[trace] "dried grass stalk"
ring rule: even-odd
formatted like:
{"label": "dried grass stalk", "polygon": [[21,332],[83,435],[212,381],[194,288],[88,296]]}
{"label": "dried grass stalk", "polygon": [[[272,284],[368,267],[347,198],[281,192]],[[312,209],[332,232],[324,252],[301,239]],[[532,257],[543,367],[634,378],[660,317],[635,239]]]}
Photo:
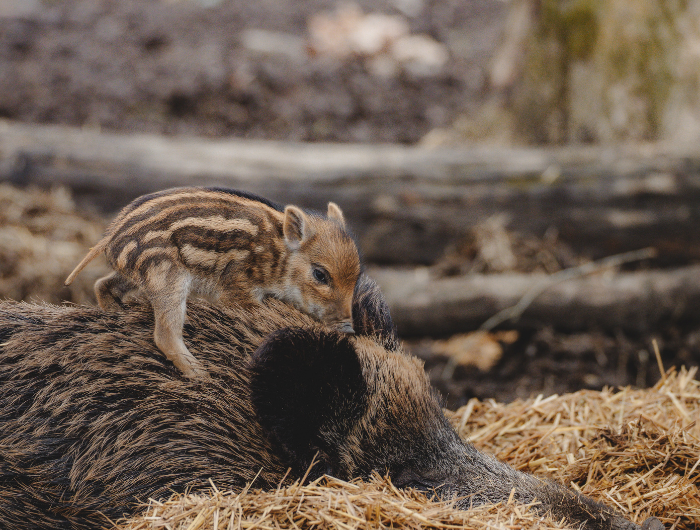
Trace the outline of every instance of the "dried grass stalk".
{"label": "dried grass stalk", "polygon": [[271,491],[249,490],[236,494],[231,492],[223,493],[213,487],[210,495],[185,494],[176,495],[164,502],[151,500],[143,515],[120,527],[129,530],[163,528],[175,530],[213,529],[222,530],[258,529],[267,530],[284,528],[295,529],[330,528],[344,530],[364,528],[447,529],[474,528],[478,529],[503,528],[523,528],[533,524],[543,529],[558,529],[566,527],[532,513],[530,507],[498,504],[462,511],[452,508],[451,503],[433,502],[414,490],[403,491],[396,489],[388,479],[376,476],[366,482],[361,481],[345,482],[328,477],[304,486],[297,483]]}

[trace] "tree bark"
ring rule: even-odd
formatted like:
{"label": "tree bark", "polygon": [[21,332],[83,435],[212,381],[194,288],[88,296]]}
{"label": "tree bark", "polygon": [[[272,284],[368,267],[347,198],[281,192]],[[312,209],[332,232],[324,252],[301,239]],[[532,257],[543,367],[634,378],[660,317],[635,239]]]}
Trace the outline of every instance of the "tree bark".
{"label": "tree bark", "polygon": [[700,152],[695,145],[665,144],[613,147],[566,147],[550,149],[487,147],[440,149],[391,145],[309,144],[227,139],[223,140],[119,134],[55,126],[40,126],[4,122],[0,124],[0,179],[20,184],[69,185],[79,199],[112,214],[140,194],[178,185],[222,185],[249,190],[282,203],[293,203],[323,211],[329,199],[339,203],[356,234],[366,261],[385,264],[425,264],[434,262],[448,246],[468,234],[474,225],[492,215],[506,211],[510,219],[508,229],[540,235],[552,225],[558,229],[561,238],[579,252],[594,258],[649,246],[658,248],[660,264],[689,263],[700,258]]}
{"label": "tree bark", "polygon": [[[524,329],[550,325],[562,330],[575,331],[595,328],[609,330],[619,329],[639,333],[647,333],[666,322],[695,321],[700,313],[700,265],[671,270],[644,271],[625,273],[606,272],[553,284],[535,299],[517,322],[505,322],[500,326],[505,329]],[[516,304],[532,288],[549,279],[543,274],[508,274],[474,275],[433,280],[425,267],[411,270],[372,269],[368,272],[377,282],[386,298],[401,337],[440,336],[475,330],[495,314]]]}

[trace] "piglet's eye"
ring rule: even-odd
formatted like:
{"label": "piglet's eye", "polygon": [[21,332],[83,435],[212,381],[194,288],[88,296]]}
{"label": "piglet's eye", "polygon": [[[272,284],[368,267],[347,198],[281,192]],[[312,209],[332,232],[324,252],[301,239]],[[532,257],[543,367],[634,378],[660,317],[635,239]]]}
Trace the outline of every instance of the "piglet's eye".
{"label": "piglet's eye", "polygon": [[321,267],[314,267],[312,273],[314,278],[318,283],[326,285],[329,283],[329,276],[327,271]]}

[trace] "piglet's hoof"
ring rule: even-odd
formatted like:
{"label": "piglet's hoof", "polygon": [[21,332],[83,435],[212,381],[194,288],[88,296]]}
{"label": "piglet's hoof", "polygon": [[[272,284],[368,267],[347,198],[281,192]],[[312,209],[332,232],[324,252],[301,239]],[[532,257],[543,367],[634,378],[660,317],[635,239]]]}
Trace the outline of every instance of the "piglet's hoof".
{"label": "piglet's hoof", "polygon": [[642,530],[664,530],[665,528],[662,522],[658,518],[654,517],[650,517],[643,522],[641,526]]}
{"label": "piglet's hoof", "polygon": [[179,363],[174,363],[186,378],[194,380],[206,381],[210,379],[209,373],[198,363],[181,362]]}
{"label": "piglet's hoof", "polygon": [[[198,366],[188,373],[185,374],[188,379],[196,380],[202,382],[207,382],[211,380],[210,374],[204,369]],[[651,529],[654,530],[656,529]]]}

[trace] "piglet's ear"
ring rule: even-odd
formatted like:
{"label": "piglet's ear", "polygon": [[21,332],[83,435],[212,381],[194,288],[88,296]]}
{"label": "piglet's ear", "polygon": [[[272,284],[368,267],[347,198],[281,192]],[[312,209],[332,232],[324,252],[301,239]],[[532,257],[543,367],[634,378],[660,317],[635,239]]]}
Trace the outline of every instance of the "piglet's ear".
{"label": "piglet's ear", "polygon": [[334,469],[337,451],[330,439],[340,440],[358,420],[365,409],[367,388],[354,346],[345,334],[314,329],[285,328],[270,335],[251,357],[251,398],[261,425],[274,442],[278,443],[289,459],[289,465],[303,473],[317,452],[323,454],[329,469]]}
{"label": "piglet's ear", "polygon": [[300,208],[292,205],[287,205],[284,211],[283,233],[287,246],[292,250],[297,250],[303,242],[307,240],[310,235],[310,228],[307,216]]}
{"label": "piglet's ear", "polygon": [[332,202],[329,202],[328,205],[327,217],[330,219],[334,219],[339,222],[339,223],[345,229],[345,221],[344,216],[341,210],[338,205]]}

